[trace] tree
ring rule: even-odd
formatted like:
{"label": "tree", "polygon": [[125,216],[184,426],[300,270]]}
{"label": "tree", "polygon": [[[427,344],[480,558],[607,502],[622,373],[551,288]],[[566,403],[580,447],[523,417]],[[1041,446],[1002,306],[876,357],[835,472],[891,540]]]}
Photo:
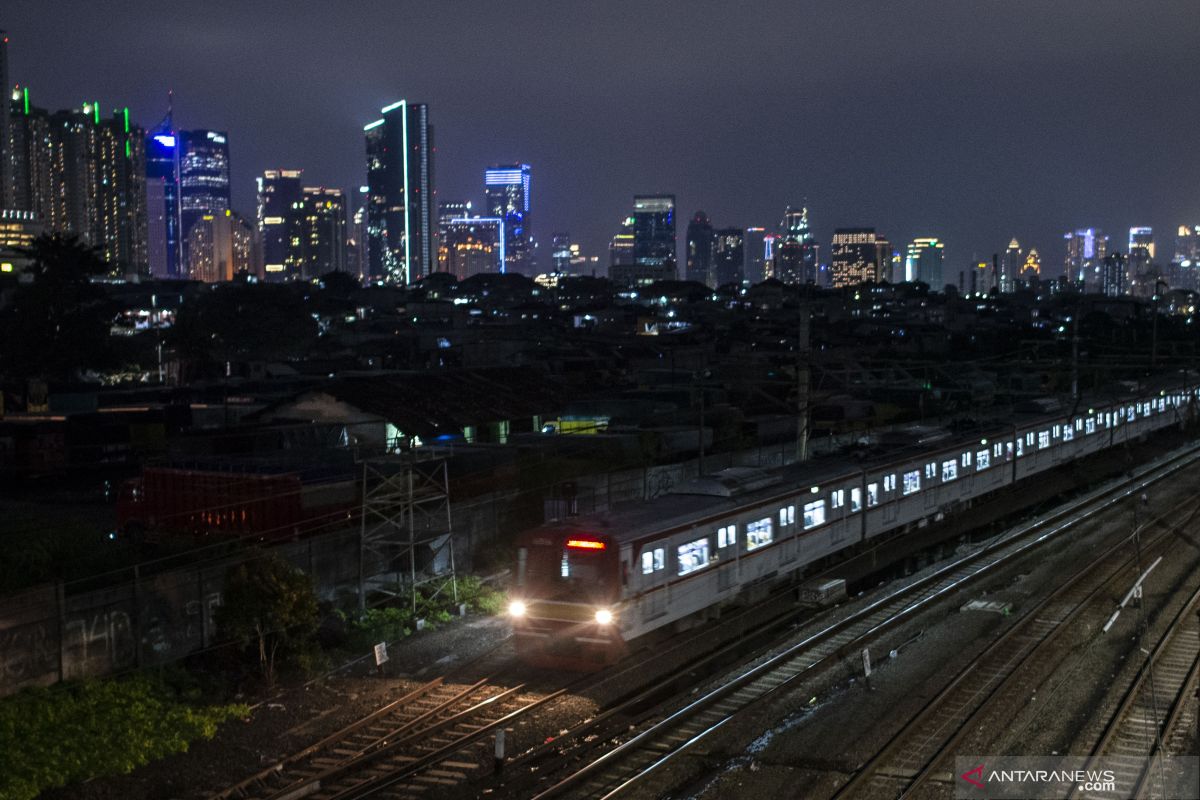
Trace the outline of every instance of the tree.
{"label": "tree", "polygon": [[221,605],[216,614],[217,627],[221,635],[239,643],[244,652],[255,658],[268,687],[274,684],[276,660],[280,653],[295,654],[310,644],[318,624],[317,600],[309,577],[276,554],[264,552],[232,567],[227,574]]}
{"label": "tree", "polygon": [[14,290],[11,303],[0,314],[0,336],[5,345],[0,348],[0,367],[5,374],[20,378],[42,377],[65,380],[77,379],[85,370],[106,366],[110,359],[109,332],[113,316],[112,307],[102,286],[90,280],[109,271],[97,251],[81,242],[77,236],[40,235],[25,252],[32,260],[28,273],[32,280],[22,283]]}

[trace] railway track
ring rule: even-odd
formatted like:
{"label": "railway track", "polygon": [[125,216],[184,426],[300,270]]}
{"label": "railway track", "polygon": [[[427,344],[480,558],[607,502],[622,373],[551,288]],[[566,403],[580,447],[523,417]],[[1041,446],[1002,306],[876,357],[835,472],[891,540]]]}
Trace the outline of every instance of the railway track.
{"label": "railway track", "polygon": [[1176,796],[1185,779],[1194,787],[1198,776],[1174,758],[1184,753],[1196,722],[1189,700],[1200,669],[1200,632],[1195,615],[1200,606],[1199,588],[1179,610],[1128,688],[1092,751],[1090,764],[1103,757],[1102,766],[1115,772],[1115,792],[1074,792],[1069,796],[1084,798],[1131,798]]}
{"label": "railway track", "polygon": [[417,688],[346,727],[292,755],[280,763],[214,796],[213,800],[291,800],[305,796],[317,800],[347,800],[385,791],[388,797],[418,796],[432,786],[447,786],[462,781],[485,761],[478,752],[454,758],[470,748],[486,750],[491,746],[487,735],[561,696],[561,691],[538,697],[525,693],[522,685],[504,689],[482,680],[467,686],[449,685],[440,677]]}
{"label": "railway track", "polygon": [[[547,800],[552,797],[609,798],[620,794],[721,727],[744,710],[797,685],[802,678],[842,661],[926,608],[991,575],[1000,566],[1058,540],[1081,524],[1144,490],[1148,486],[1200,460],[1200,447],[1192,447],[1126,481],[1090,495],[1041,521],[1022,528],[919,579],[818,630],[812,631],[793,645],[674,710],[659,709],[624,721],[627,732],[617,735],[597,731],[591,722],[548,750],[545,764],[525,764],[541,781],[535,800]],[[620,721],[620,707],[605,712]]]}
{"label": "railway track", "polygon": [[[1137,576],[1138,560],[1130,550],[1128,538],[1123,538],[1077,571],[1049,595],[1029,608],[1008,630],[965,667],[835,793],[834,798],[871,797],[920,797],[927,783],[954,773],[945,764],[953,759],[955,749],[967,734],[979,729],[990,713],[1019,707],[1035,692],[1043,677],[1051,673],[1062,655],[1055,647],[1058,640],[1086,610],[1105,614],[1111,609],[1111,586],[1129,586]],[[1194,501],[1182,512],[1178,509],[1151,522],[1155,528],[1142,546],[1144,558],[1153,556],[1175,541],[1171,534],[1195,520],[1200,504]],[[1168,516],[1183,518],[1168,523]]]}

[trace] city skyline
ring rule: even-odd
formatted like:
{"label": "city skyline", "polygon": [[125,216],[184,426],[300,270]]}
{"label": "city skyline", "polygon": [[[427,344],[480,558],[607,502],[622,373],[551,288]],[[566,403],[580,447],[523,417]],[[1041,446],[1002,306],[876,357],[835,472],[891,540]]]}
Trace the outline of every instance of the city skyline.
{"label": "city skyline", "polygon": [[[135,4],[104,27],[131,46],[96,51],[88,18],[104,13],[84,6],[71,29],[57,30],[41,4],[17,0],[1,23],[11,36],[10,80],[31,87],[36,105],[67,108],[94,96],[107,108],[128,104],[137,123],[149,129],[165,110],[167,89],[175,89],[179,127],[229,131],[234,208],[252,218],[256,175],[283,162],[303,168],[315,184],[353,190],[364,182],[360,134],[370,110],[400,98],[427,104],[438,133],[438,195],[479,200],[478,175],[490,164],[528,162],[538,174],[539,257],[547,259],[550,231],[569,230],[587,254],[602,257],[631,194],[669,190],[684,220],[702,208],[720,225],[772,227],[782,208],[808,201],[817,242],[827,245],[836,227],[873,226],[897,244],[928,235],[946,242],[946,264],[953,269],[1000,251],[1012,236],[1040,250],[1051,276],[1063,261],[1062,232],[1087,226],[1115,231],[1152,226],[1162,248],[1177,226],[1200,220],[1200,166],[1185,136],[1200,111],[1170,100],[1187,94],[1183,48],[1169,46],[1181,27],[1169,24],[1187,4],[1161,4],[1131,17],[1122,8],[1056,4],[1056,9],[990,9],[973,16],[947,3],[928,3],[855,21],[868,30],[895,29],[865,67],[832,43],[849,14],[826,4],[759,5],[780,20],[802,14],[813,23],[806,52],[813,75],[782,86],[759,81],[776,59],[748,68],[737,57],[771,40],[775,26],[751,24],[752,13],[723,28],[704,3],[684,20],[687,30],[726,36],[729,51],[692,59],[688,74],[739,89],[729,115],[696,112],[694,90],[679,76],[656,88],[631,83],[628,98],[617,100],[629,69],[599,70],[604,35],[660,36],[667,52],[653,55],[656,68],[682,47],[686,36],[656,18],[635,31],[613,13],[557,8],[533,19],[529,50],[514,56],[513,68],[524,78],[519,94],[494,91],[482,77],[489,46],[455,64],[420,60],[466,10],[423,9],[419,25],[403,28],[404,56],[391,60],[374,55],[383,39],[397,36],[396,11],[365,20],[298,7],[279,29],[251,23],[270,9],[238,9],[235,25],[212,27],[210,14],[139,15]],[[336,51],[350,47],[347,69],[330,70],[321,59],[279,74],[268,90],[253,78],[277,48],[319,43]],[[480,6],[466,38],[498,40],[521,24],[520,16]],[[898,39],[916,31],[945,45],[936,65],[908,60]],[[1122,25],[1112,58],[1096,63],[1075,40]],[[915,93],[955,101],[914,122],[900,111]],[[1005,37],[1021,43],[1011,59],[979,59],[965,43],[996,43]],[[575,21],[595,36],[571,38],[577,54],[550,35]],[[543,69],[550,57],[567,58],[580,91],[568,92],[561,71]],[[867,136],[856,123],[866,105],[888,122]],[[88,52],[88,68],[62,68],[57,49]],[[1136,123],[1106,113],[1136,95],[1141,112]],[[1122,59],[1124,48],[1141,49],[1152,37],[1151,59]],[[211,57],[229,63],[220,81],[212,81]],[[1048,62],[1056,74],[1036,82]]]}

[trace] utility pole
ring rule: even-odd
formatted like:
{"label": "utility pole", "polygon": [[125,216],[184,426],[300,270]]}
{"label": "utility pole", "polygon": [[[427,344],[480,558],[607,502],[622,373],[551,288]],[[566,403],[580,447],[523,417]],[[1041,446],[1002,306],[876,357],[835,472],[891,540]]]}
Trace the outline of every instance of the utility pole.
{"label": "utility pole", "polygon": [[797,357],[797,421],[796,462],[808,460],[808,430],[810,378],[809,368],[810,330],[811,308],[802,301],[800,311]]}

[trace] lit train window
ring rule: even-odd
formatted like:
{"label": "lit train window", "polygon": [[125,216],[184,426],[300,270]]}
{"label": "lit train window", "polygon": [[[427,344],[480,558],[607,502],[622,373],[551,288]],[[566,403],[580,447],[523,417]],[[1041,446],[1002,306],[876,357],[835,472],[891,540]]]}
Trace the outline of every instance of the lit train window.
{"label": "lit train window", "polygon": [[795,505],[790,506],[779,508],[779,525],[782,527],[795,523]]}
{"label": "lit train window", "polygon": [[1062,437],[1063,441],[1069,441],[1073,440],[1075,431],[1073,427],[1069,425],[1065,425],[1062,429]]}
{"label": "lit train window", "polygon": [[935,479],[937,475],[937,466],[936,462],[932,462],[925,465],[925,475],[926,479],[931,480]]}
{"label": "lit train window", "polygon": [[1016,439],[1016,456],[1021,458],[1024,454],[1023,439]]}
{"label": "lit train window", "polygon": [[957,462],[952,459],[942,463],[942,481],[947,482],[956,479],[957,475]]}
{"label": "lit train window", "polygon": [[[1028,432],[1025,437],[1025,443],[1028,447],[1032,448],[1034,444],[1035,440],[1035,432]],[[1018,451],[1018,455],[1022,455],[1020,451]]]}
{"label": "lit train window", "polygon": [[895,491],[897,483],[895,473],[884,476],[883,482],[884,492],[890,492]]}
{"label": "lit train window", "polygon": [[985,449],[986,450],[981,450],[976,453],[976,470],[981,471],[987,469],[990,463],[990,456],[989,451]]}
{"label": "lit train window", "polygon": [[871,483],[867,485],[867,502],[868,508],[877,506],[879,503],[878,483]]}
{"label": "lit train window", "polygon": [[[832,509],[836,509],[843,506],[845,493],[842,489],[831,491],[830,496],[830,504]],[[806,510],[810,504],[805,506]],[[806,520],[806,528],[808,526]]]}
{"label": "lit train window", "polygon": [[[1014,452],[1014,447],[1012,442],[1005,443],[1006,447],[1006,460],[1010,462],[1013,458]],[[1019,439],[1018,444],[1019,446]]]}
{"label": "lit train window", "polygon": [[678,575],[685,575],[707,566],[709,559],[709,540],[706,537],[677,546],[678,570]]}
{"label": "lit train window", "polygon": [[961,465],[964,469],[970,467],[972,462],[972,453],[969,451],[962,453],[960,461],[961,461]]}
{"label": "lit train window", "polygon": [[731,546],[736,543],[736,525],[731,525],[718,528],[718,534],[717,532],[718,546],[720,548]]}
{"label": "lit train window", "polygon": [[1004,451],[1003,450],[1004,446],[1003,443],[996,443],[993,447],[993,455],[995,459],[1002,459]]}
{"label": "lit train window", "polygon": [[1051,442],[1050,431],[1042,431],[1038,433],[1038,443],[1039,449],[1044,449],[1049,447]]}
{"label": "lit train window", "polygon": [[920,490],[920,472],[915,470],[910,472],[905,473],[903,477],[903,495],[908,495]]}
{"label": "lit train window", "polygon": [[825,504],[825,500],[817,500],[804,505],[804,526],[806,530],[822,524],[826,521]]}
{"label": "lit train window", "polygon": [[642,574],[649,574],[664,569],[665,565],[665,549],[661,547],[650,550],[642,551]]}
{"label": "lit train window", "polygon": [[862,492],[861,488],[851,488],[850,505],[851,514],[857,512],[862,508]]}
{"label": "lit train window", "polygon": [[1074,425],[1074,430],[1077,432],[1082,432],[1084,428],[1084,419],[1076,419]]}
{"label": "lit train window", "polygon": [[746,534],[747,550],[753,550],[765,545],[770,544],[773,540],[772,519],[768,517],[748,524]]}
{"label": "lit train window", "polygon": [[1084,421],[1086,434],[1094,434],[1096,431],[1096,422],[1094,417],[1089,417]]}

